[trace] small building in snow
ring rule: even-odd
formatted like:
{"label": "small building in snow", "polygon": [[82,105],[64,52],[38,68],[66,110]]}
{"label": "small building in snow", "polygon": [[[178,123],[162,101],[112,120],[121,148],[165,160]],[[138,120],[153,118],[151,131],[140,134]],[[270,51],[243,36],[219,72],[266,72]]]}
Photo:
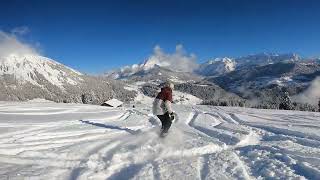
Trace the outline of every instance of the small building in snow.
{"label": "small building in snow", "polygon": [[105,102],[102,104],[100,105],[102,106],[115,107],[119,107],[123,105],[123,102],[119,100],[115,99],[110,99],[112,100],[109,100]]}

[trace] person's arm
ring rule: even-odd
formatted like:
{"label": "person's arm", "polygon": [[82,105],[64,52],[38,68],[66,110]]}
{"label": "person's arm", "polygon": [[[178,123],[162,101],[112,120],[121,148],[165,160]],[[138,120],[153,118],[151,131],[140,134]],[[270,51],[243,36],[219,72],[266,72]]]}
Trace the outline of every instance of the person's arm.
{"label": "person's arm", "polygon": [[173,100],[172,97],[172,92],[171,91],[167,91],[165,95],[165,100],[164,104],[165,102],[165,107],[168,113],[171,114],[173,113],[171,105]]}
{"label": "person's arm", "polygon": [[171,101],[167,100],[164,102],[166,110],[169,114],[173,113],[171,105]]}

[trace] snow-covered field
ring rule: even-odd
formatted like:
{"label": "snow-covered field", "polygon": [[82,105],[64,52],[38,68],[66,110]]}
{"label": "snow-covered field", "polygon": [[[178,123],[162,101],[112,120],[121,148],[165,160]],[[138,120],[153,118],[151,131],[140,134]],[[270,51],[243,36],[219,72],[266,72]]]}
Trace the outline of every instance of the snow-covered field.
{"label": "snow-covered field", "polygon": [[220,107],[177,105],[173,107],[179,117],[173,124],[169,135],[165,138],[158,138],[159,122],[151,113],[151,109],[148,105],[138,104],[133,108],[129,105],[119,108],[110,108],[90,105],[70,104],[60,104],[45,102],[30,102],[22,103],[0,102],[0,179],[320,179],[320,113],[289,111],[265,110]]}

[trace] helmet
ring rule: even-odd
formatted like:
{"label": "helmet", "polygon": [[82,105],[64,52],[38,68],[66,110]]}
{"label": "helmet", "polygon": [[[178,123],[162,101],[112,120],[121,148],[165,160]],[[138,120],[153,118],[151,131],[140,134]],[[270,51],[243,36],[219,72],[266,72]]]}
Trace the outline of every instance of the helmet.
{"label": "helmet", "polygon": [[162,86],[163,87],[168,87],[172,89],[173,91],[174,87],[174,85],[171,81],[167,81],[163,83]]}

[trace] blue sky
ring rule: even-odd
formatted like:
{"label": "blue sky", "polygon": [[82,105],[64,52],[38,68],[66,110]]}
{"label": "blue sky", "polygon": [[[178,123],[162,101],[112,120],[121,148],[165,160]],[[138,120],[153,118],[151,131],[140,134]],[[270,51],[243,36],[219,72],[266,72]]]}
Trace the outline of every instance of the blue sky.
{"label": "blue sky", "polygon": [[0,5],[0,31],[9,32],[18,27],[26,27],[29,32],[20,34],[19,38],[41,50],[44,55],[57,60],[62,63],[84,72],[93,73],[98,73],[108,69],[141,62],[152,54],[153,48],[158,45],[167,52],[174,52],[176,44],[182,44],[188,53],[195,53],[199,63],[214,57],[229,56],[234,57],[263,52],[274,52],[278,53],[295,52],[305,56],[320,56],[320,1],[302,0],[245,0],[197,1],[187,0],[183,1],[165,0],[160,1],[152,0],[122,1],[100,0],[82,1],[71,0],[67,2],[60,0],[23,1],[19,0],[1,0]]}

